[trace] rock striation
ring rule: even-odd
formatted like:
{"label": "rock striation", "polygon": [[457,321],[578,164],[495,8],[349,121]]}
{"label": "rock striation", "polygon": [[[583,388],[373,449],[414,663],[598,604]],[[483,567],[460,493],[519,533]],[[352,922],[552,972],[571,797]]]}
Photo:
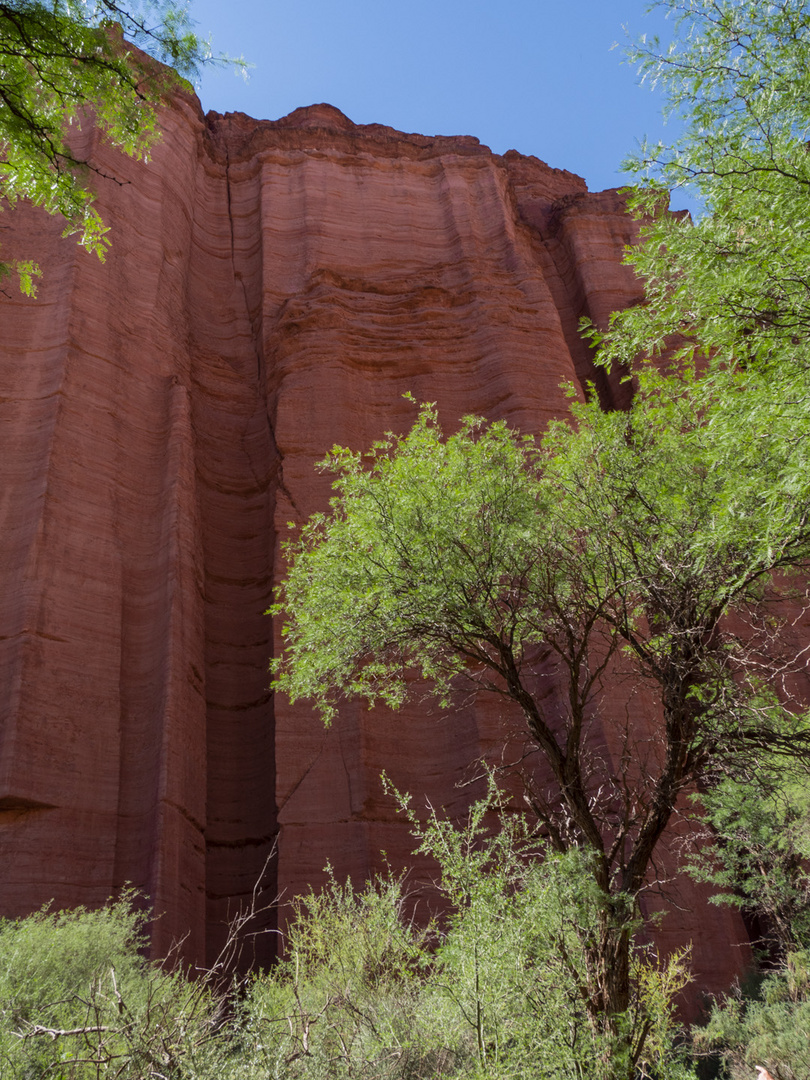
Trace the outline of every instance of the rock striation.
{"label": "rock striation", "polygon": [[[45,271],[38,297],[0,296],[0,703],[0,913],[19,915],[47,903],[96,905],[131,882],[163,913],[153,931],[156,954],[182,936],[187,958],[210,961],[220,947],[225,921],[254,895],[290,897],[320,882],[328,859],[338,876],[362,880],[381,866],[383,850],[394,866],[410,860],[410,835],[378,780],[384,769],[399,789],[460,814],[481,788],[469,780],[472,761],[501,756],[506,730],[497,702],[478,701],[449,716],[415,705],[394,716],[349,702],[328,732],[307,708],[270,695],[266,667],[279,631],[263,613],[284,567],[279,548],[288,526],[327,506],[330,480],[312,467],[335,442],[362,449],[388,430],[405,432],[416,415],[404,393],[435,402],[448,430],[471,411],[537,433],[567,410],[566,383],[582,394],[592,381],[606,407],[625,405],[627,386],[595,369],[576,326],[583,315],[603,324],[611,310],[639,300],[639,286],[620,259],[634,232],[618,192],[589,193],[582,179],[511,151],[500,157],[472,138],[425,137],[353,122],[328,104],[303,108],[275,122],[201,112],[196,99],[182,97],[163,115],[163,135],[148,163],[125,160],[99,142],[90,148],[101,171],[121,182],[98,178],[98,208],[111,228],[112,250],[103,265],[60,237],[60,224],[29,208],[5,216],[2,251],[35,258]],[[662,940],[693,938],[703,986],[719,990],[743,961],[728,945],[745,937],[737,916],[707,905],[692,885],[663,929]],[[257,940],[260,960],[276,951],[270,934]]]}

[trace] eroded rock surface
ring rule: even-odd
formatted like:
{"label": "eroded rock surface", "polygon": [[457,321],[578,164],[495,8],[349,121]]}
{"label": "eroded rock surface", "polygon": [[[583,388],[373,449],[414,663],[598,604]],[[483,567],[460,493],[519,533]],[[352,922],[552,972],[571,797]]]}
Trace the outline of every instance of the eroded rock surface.
{"label": "eroded rock surface", "polygon": [[[363,449],[386,431],[405,432],[416,415],[403,393],[435,402],[448,430],[471,411],[537,433],[567,410],[563,384],[595,381],[605,405],[622,405],[627,388],[594,369],[576,326],[583,314],[603,323],[610,311],[638,299],[638,286],[620,259],[633,231],[617,192],[589,193],[582,179],[511,151],[499,157],[471,138],[433,138],[353,123],[330,105],[308,107],[274,122],[201,113],[195,99],[182,99],[163,118],[164,136],[147,164],[124,160],[100,144],[94,151],[100,168],[125,182],[98,181],[100,211],[112,230],[113,247],[104,266],[60,237],[60,224],[31,209],[4,215],[3,251],[35,257],[45,272],[36,302],[9,293],[0,304],[0,596],[0,859],[0,912],[20,915],[54,898],[56,905],[98,904],[131,881],[164,913],[155,930],[156,953],[184,934],[186,956],[213,958],[225,919],[253,894],[291,896],[322,880],[324,864],[360,880],[381,866],[383,850],[394,867],[409,860],[411,836],[379,783],[384,769],[399,789],[461,814],[481,784],[459,787],[477,758],[501,756],[505,728],[498,701],[482,701],[448,717],[417,704],[394,717],[350,703],[329,731],[306,709],[268,693],[267,659],[279,645],[265,611],[283,569],[279,549],[288,524],[326,506],[330,481],[312,467],[335,442]],[[704,987],[724,987],[741,961],[730,944],[744,935],[734,915],[709,908],[693,889],[668,932],[675,941],[693,937]],[[270,934],[259,946],[265,959],[276,947]]]}

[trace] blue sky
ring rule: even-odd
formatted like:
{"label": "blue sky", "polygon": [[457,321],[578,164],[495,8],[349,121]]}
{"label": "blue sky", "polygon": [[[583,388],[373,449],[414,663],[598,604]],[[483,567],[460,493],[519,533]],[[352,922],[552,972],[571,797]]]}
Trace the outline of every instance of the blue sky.
{"label": "blue sky", "polygon": [[[214,50],[243,56],[254,65],[246,83],[229,71],[207,70],[198,89],[205,110],[243,111],[257,118],[277,119],[298,107],[324,101],[338,107],[358,124],[376,122],[421,134],[473,135],[500,154],[511,148],[583,175],[592,191],[623,184],[620,163],[642,137],[672,139],[675,129],[661,120],[662,97],[639,83],[635,70],[623,60],[623,44],[645,32],[671,37],[671,24],[658,13],[645,15],[649,0],[429,0],[310,0],[306,3],[276,0],[191,0],[190,11],[200,35],[211,36]],[[687,205],[678,195],[672,207]]]}

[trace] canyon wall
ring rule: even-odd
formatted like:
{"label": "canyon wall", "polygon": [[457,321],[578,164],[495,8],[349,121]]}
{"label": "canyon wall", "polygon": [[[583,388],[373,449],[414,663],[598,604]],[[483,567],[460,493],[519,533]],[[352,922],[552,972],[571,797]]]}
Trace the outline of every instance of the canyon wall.
{"label": "canyon wall", "polygon": [[[104,265],[60,236],[60,223],[28,208],[3,215],[3,255],[35,258],[45,272],[35,301],[8,286],[0,301],[0,701],[0,914],[23,914],[45,903],[97,905],[130,882],[145,892],[159,913],[153,946],[158,955],[181,936],[186,957],[212,960],[228,917],[249,900],[292,896],[322,881],[325,863],[360,882],[388,859],[395,867],[409,860],[411,837],[378,779],[384,769],[398,788],[457,815],[482,791],[472,763],[520,747],[520,733],[497,700],[479,700],[449,715],[423,701],[393,715],[350,702],[328,731],[310,711],[269,693],[267,667],[280,632],[264,614],[284,567],[279,548],[288,526],[327,506],[330,480],[312,467],[336,442],[361,450],[386,431],[405,432],[416,416],[404,393],[435,402],[448,431],[471,411],[536,434],[567,409],[566,382],[583,392],[591,380],[606,407],[626,404],[627,386],[595,369],[576,326],[583,315],[603,324],[610,311],[639,299],[639,287],[620,259],[633,231],[617,192],[589,193],[582,179],[511,151],[499,157],[473,139],[408,135],[377,125],[357,126],[330,105],[312,106],[275,122],[201,113],[195,98],[180,98],[162,117],[163,136],[146,163],[121,158],[88,132],[86,149],[109,179],[97,178],[98,206],[111,231],[112,248]],[[710,990],[724,986],[743,961],[730,944],[745,937],[740,922],[689,886],[659,934],[663,943],[694,939],[699,979]],[[260,959],[273,955],[275,938],[257,938]]]}

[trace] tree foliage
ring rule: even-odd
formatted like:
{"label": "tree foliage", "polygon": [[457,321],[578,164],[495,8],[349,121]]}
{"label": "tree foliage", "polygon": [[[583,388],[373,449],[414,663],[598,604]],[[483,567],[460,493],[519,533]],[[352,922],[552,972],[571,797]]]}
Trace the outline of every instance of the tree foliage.
{"label": "tree foliage", "polygon": [[[740,427],[751,432],[751,444],[778,437],[783,447],[781,466],[762,480],[752,466],[748,482],[763,489],[755,520],[761,524],[800,494],[808,470],[807,335],[810,313],[810,154],[810,6],[802,0],[660,0],[676,26],[673,42],[644,41],[633,51],[645,77],[662,88],[684,132],[673,145],[645,146],[629,164],[643,184],[630,199],[642,221],[640,243],[628,252],[628,261],[645,281],[646,303],[614,315],[606,332],[590,331],[605,364],[628,364],[641,360],[697,362],[704,375],[701,391],[734,380],[740,391],[728,396],[719,417],[711,418],[717,448],[737,445]],[[717,1004],[701,1044],[721,1053],[733,1078],[748,1075],[755,1064],[763,1064],[781,1080],[807,1075],[808,826],[807,769],[786,768],[765,753],[755,756],[741,777],[725,777],[707,788],[702,801],[718,843],[702,872],[723,889],[724,897],[759,919],[769,969],[755,994],[740,991]],[[666,214],[660,190],[689,185],[706,208],[697,222]],[[794,654],[793,666],[800,669],[805,661]]]}
{"label": "tree foliage", "polygon": [[739,989],[714,1006],[708,1024],[694,1034],[697,1052],[714,1052],[720,1054],[731,1080],[746,1080],[757,1066],[763,1065],[776,1080],[802,1080],[810,1074],[810,1041],[807,1034],[810,1021],[810,952],[805,949],[790,952],[782,969],[768,971],[759,982],[753,994]]}
{"label": "tree foliage", "polygon": [[760,927],[758,946],[771,965],[784,963],[792,952],[810,946],[810,874],[807,867],[810,856],[810,795],[806,768],[791,767],[790,762],[764,762],[760,757],[741,778],[725,778],[702,793],[700,802],[717,844],[709,843],[696,860],[695,875],[722,888],[714,900],[735,905],[749,913]]}
{"label": "tree foliage", "polygon": [[[674,20],[674,39],[665,47],[656,39],[641,42],[632,52],[645,78],[664,92],[670,110],[683,126],[683,135],[671,145],[646,145],[627,164],[641,182],[632,201],[645,222],[640,243],[628,253],[628,260],[645,281],[646,304],[614,315],[610,332],[601,341],[604,362],[629,362],[662,355],[699,356],[718,365],[753,365],[778,381],[802,376],[806,365],[806,343],[810,320],[810,177],[810,6],[802,0],[662,0],[657,5]],[[694,225],[687,216],[667,215],[660,191],[685,186],[698,193],[706,211]],[[788,392],[782,406],[795,415],[798,404]]]}
{"label": "tree foliage", "polygon": [[[807,756],[810,737],[803,715],[785,707],[764,677],[779,627],[773,616],[774,571],[806,559],[810,537],[809,503],[801,491],[765,517],[769,478],[785,468],[784,434],[725,423],[726,400],[737,388],[733,373],[714,401],[689,371],[670,378],[647,371],[629,412],[603,413],[596,404],[572,404],[575,425],[556,423],[540,443],[470,417],[455,436],[444,439],[433,407],[425,406],[408,436],[389,436],[364,456],[337,447],[324,464],[337,474],[331,512],[314,516],[287,550],[291,566],[272,614],[284,618],[285,653],[273,663],[276,690],[313,700],[328,719],[344,694],[398,706],[417,677],[429,680],[446,705],[456,690],[493,691],[524,717],[527,734],[542,752],[548,771],[532,803],[554,851],[586,851],[596,887],[604,899],[597,932],[588,941],[583,989],[591,1021],[616,1035],[616,1018],[628,1008],[632,933],[639,895],[647,885],[656,848],[683,791],[701,778],[739,774],[755,757]],[[713,411],[726,436],[716,442]]]}
{"label": "tree foliage", "polygon": [[[78,234],[79,242],[102,258],[108,243],[107,230],[94,207],[91,179],[94,168],[77,147],[75,129],[89,123],[95,124],[107,140],[127,154],[144,154],[157,135],[156,118],[158,106],[205,62],[212,58],[208,45],[194,34],[184,6],[164,0],[146,0],[133,6],[113,0],[18,0],[0,4],[0,205],[12,206],[22,197],[65,219],[65,232]],[[16,271],[24,292],[32,293],[36,268],[22,260],[14,265],[0,264],[0,276]]]}

